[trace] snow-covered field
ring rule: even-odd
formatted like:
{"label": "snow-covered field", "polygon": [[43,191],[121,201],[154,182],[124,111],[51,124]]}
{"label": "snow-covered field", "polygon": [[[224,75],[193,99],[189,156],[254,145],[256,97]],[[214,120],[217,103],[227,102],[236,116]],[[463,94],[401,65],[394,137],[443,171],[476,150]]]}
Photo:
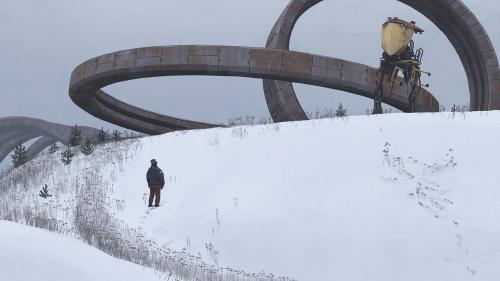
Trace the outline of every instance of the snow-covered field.
{"label": "snow-covered field", "polygon": [[136,280],[161,280],[154,271],[135,264],[111,257],[92,247],[85,245],[79,241],[60,234],[56,234],[45,230],[30,227],[5,221],[0,221],[0,272],[2,280],[72,280],[76,281],[101,280],[113,281]]}
{"label": "snow-covered field", "polygon": [[[142,264],[153,264],[159,272],[186,280],[214,280],[207,277],[217,273],[224,280],[235,280],[239,277],[249,280],[271,280],[283,275],[302,281],[356,280],[497,280],[500,275],[500,197],[499,153],[496,148],[500,140],[500,112],[476,113],[397,114],[343,118],[174,133],[101,147],[89,159],[79,155],[69,167],[64,167],[54,155],[40,157],[22,170],[8,173],[0,182],[0,218],[36,225],[76,237],[113,255]],[[162,195],[162,207],[150,211],[146,206],[145,174],[151,158],[156,158],[167,176],[167,183]],[[37,197],[38,190],[47,182],[55,196],[47,200]],[[167,265],[158,261],[156,253],[160,248],[168,259]],[[140,249],[123,254],[124,249],[138,243]],[[42,221],[44,216],[54,219],[55,223]],[[153,247],[144,253],[143,247]]]}

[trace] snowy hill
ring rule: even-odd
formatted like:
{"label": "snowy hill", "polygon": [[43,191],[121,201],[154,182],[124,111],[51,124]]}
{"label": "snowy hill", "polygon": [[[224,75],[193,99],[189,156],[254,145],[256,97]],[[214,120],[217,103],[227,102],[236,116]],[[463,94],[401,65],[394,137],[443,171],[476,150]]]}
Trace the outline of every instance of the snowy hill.
{"label": "snowy hill", "polygon": [[[62,166],[57,155],[46,155],[20,169],[4,175],[0,182],[0,218],[37,226],[78,238],[116,257],[154,268],[166,276],[186,280],[276,280],[279,275],[302,281],[360,280],[497,280],[500,270],[500,177],[496,147],[500,139],[500,112],[477,113],[398,114],[366,116],[174,133],[104,145],[88,158],[80,154],[69,167]],[[162,207],[150,211],[146,206],[145,173],[151,158],[156,158],[167,176],[167,183],[162,195]],[[55,196],[45,200],[38,197],[38,191],[43,184],[48,184]]]}
{"label": "snowy hill", "polygon": [[73,280],[77,281],[100,280],[115,281],[134,280],[163,280],[151,270],[125,261],[113,258],[89,246],[84,245],[80,241],[44,230],[24,226],[10,222],[0,221],[0,272],[3,280]]}

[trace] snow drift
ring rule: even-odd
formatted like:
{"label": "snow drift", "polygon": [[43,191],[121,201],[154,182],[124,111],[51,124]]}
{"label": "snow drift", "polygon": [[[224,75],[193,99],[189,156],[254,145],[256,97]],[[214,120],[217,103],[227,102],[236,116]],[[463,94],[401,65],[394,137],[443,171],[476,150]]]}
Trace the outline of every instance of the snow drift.
{"label": "snow drift", "polygon": [[73,280],[77,281],[100,280],[115,281],[134,280],[161,280],[152,270],[121,260],[113,258],[89,246],[84,245],[80,241],[44,230],[29,227],[0,220],[0,272],[3,280]]}
{"label": "snow drift", "polygon": [[[6,174],[0,183],[7,192],[0,197],[1,218],[32,224],[38,220],[25,220],[26,214],[9,209],[12,203],[38,207],[38,214],[47,214],[69,225],[66,231],[80,238],[102,224],[80,223],[84,218],[98,215],[88,203],[81,213],[69,211],[64,215],[58,210],[77,210],[78,202],[102,201],[99,207],[105,209],[107,226],[99,229],[116,240],[100,240],[91,235],[82,240],[105,250],[110,241],[127,240],[129,244],[116,244],[113,248],[122,250],[138,241],[146,241],[158,249],[170,253],[171,264],[156,267],[158,271],[195,281],[206,269],[224,280],[236,280],[240,276],[249,280],[272,280],[284,275],[301,281],[332,280],[496,280],[499,274],[500,250],[500,178],[496,148],[500,137],[500,112],[477,113],[400,114],[329,119],[173,133],[119,144],[108,144],[89,158],[79,156],[69,168],[57,163],[57,156],[44,156],[36,160],[50,162],[51,171],[33,172],[28,180],[19,180],[19,170]],[[149,210],[146,206],[145,174],[150,158],[156,158],[167,179],[160,208]],[[45,203],[35,196],[43,183],[48,183],[57,195]],[[145,265],[154,260],[152,251],[137,258],[135,251],[124,258]],[[97,187],[102,187],[90,200],[72,199]],[[194,264],[203,270],[187,273],[180,269]],[[85,180],[90,169],[93,173],[92,180]],[[14,197],[21,192],[24,198]],[[106,251],[116,256],[117,251]]]}

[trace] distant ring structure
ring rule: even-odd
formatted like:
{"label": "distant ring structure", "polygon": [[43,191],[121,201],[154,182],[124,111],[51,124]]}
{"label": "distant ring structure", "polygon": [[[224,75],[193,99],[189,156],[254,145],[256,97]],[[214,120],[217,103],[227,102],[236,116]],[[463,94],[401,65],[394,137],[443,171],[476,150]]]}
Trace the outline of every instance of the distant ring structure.
{"label": "distant ring structure", "polygon": [[[340,90],[372,98],[377,84],[377,69],[368,66],[335,58],[288,50],[293,27],[302,14],[322,0],[292,0],[281,15],[272,30],[265,48],[225,46],[169,46],[149,47],[120,51],[93,58],[80,65],[73,71],[70,82],[69,95],[77,105],[91,114],[101,119],[123,127],[148,134],[160,134],[176,130],[207,128],[217,125],[191,121],[154,113],[125,103],[105,93],[101,88],[116,83],[129,80],[150,77],[184,75],[238,76],[264,79],[264,90],[268,107],[274,122],[301,120],[307,119],[305,113],[300,105],[293,89],[292,82],[307,84]],[[472,110],[487,110],[500,109],[500,72],[495,51],[485,30],[469,9],[460,0],[398,0],[421,12],[438,26],[446,35],[457,51],[465,68],[469,83]],[[401,86],[396,84],[392,90],[384,96],[384,102],[403,111],[408,111],[408,90],[406,83]],[[417,112],[434,112],[439,110],[439,102],[428,92],[423,90],[417,100]]]}
{"label": "distant ring structure", "polygon": [[[27,117],[5,117],[0,119],[0,162],[2,162],[16,146],[30,140],[40,137],[27,149],[27,156],[29,160],[35,157],[40,152],[47,147],[58,142],[68,145],[69,137],[73,128],[74,127],[50,122],[44,120]],[[83,139],[88,138],[93,138],[98,134],[99,130],[91,127],[80,126],[81,136]],[[109,134],[105,134],[105,139],[109,139],[113,138]]]}

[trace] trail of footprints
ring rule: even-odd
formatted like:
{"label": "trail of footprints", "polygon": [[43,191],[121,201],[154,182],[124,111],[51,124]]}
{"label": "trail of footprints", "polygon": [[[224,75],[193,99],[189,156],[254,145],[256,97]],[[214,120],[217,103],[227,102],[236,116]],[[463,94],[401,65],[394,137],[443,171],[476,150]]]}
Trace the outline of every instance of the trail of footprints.
{"label": "trail of footprints", "polygon": [[[442,220],[443,222],[452,224],[456,230],[456,247],[465,255],[469,255],[469,250],[464,247],[464,238],[460,231],[460,222],[456,219],[449,216],[448,208],[456,204],[451,199],[447,198],[447,194],[451,191],[448,189],[443,189],[438,182],[431,180],[437,175],[452,169],[458,165],[454,158],[454,149],[449,149],[443,158],[436,160],[433,164],[424,163],[412,157],[410,157],[404,160],[400,157],[391,157],[385,144],[387,151],[384,151],[384,163],[387,163],[394,169],[398,176],[389,178],[389,182],[398,183],[405,182],[410,186],[414,186],[414,191],[409,192],[408,197],[416,202],[417,207],[426,209],[434,218]],[[471,266],[466,266],[466,270],[474,277],[477,273]],[[452,259],[446,258],[447,262]]]}

